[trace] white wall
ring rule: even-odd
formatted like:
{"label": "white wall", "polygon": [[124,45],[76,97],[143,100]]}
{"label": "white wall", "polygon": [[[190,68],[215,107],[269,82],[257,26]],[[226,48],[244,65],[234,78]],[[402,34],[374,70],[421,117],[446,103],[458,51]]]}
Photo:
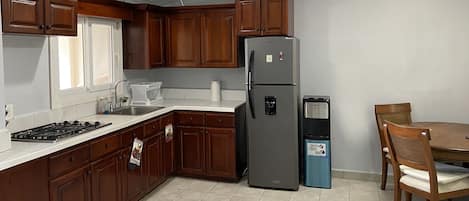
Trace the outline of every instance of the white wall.
{"label": "white wall", "polygon": [[5,100],[7,104],[14,104],[15,108],[15,115],[27,114],[42,111],[50,110],[49,68],[49,44],[46,36],[11,35],[3,34],[3,49],[5,81]]}
{"label": "white wall", "polygon": [[413,117],[415,121],[448,121],[469,123],[469,1],[464,0],[295,0],[295,34],[301,41],[301,74],[303,94],[312,94],[331,95],[332,104],[333,168],[370,172],[379,172],[379,148],[373,108],[374,104],[411,101],[413,109]]}

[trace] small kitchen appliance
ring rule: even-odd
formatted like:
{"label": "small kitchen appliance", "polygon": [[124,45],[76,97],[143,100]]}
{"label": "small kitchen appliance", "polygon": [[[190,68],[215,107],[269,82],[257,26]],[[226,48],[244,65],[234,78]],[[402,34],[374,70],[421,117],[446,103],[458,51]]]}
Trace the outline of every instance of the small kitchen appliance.
{"label": "small kitchen appliance", "polygon": [[141,83],[130,84],[131,92],[131,104],[134,105],[150,105],[154,102],[163,99],[161,94],[161,90],[162,82],[139,82]]}
{"label": "small kitchen appliance", "polygon": [[331,134],[330,129],[330,98],[325,96],[305,96],[303,99],[303,123],[302,121],[303,131],[302,135],[304,139],[304,182],[304,186],[324,188],[331,188],[331,147],[330,138]]}
{"label": "small kitchen appliance", "polygon": [[111,125],[111,123],[96,122],[70,121],[66,121],[58,123],[53,123],[38,127],[14,133],[11,136],[12,141],[40,142],[55,142],[61,139],[78,135],[86,133],[103,127]]}

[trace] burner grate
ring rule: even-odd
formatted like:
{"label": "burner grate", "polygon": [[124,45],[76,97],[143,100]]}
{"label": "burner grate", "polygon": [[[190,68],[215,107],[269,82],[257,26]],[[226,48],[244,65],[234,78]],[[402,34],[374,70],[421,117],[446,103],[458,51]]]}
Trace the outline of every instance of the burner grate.
{"label": "burner grate", "polygon": [[92,131],[106,126],[111,125],[111,123],[94,122],[78,121],[66,121],[58,123],[53,123],[38,127],[18,132],[12,134],[11,137],[13,141],[44,142],[55,142],[58,140],[65,138],[70,137]]}

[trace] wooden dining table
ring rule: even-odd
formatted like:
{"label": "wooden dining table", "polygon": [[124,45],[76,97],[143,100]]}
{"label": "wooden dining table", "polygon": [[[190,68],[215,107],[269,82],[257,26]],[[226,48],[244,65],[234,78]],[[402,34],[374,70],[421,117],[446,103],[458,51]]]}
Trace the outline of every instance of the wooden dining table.
{"label": "wooden dining table", "polygon": [[469,162],[469,124],[454,123],[438,122],[417,122],[410,124],[410,126],[430,129],[430,144],[432,148],[432,152],[435,160],[449,162]]}

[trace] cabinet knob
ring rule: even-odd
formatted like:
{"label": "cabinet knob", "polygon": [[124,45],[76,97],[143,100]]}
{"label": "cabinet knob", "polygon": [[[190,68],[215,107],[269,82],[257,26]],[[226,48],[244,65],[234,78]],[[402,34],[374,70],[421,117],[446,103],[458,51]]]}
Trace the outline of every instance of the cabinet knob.
{"label": "cabinet knob", "polygon": [[70,157],[69,160],[70,163],[74,161],[74,158],[72,157]]}
{"label": "cabinet knob", "polygon": [[42,24],[38,26],[40,30],[41,29],[44,29],[45,26]]}
{"label": "cabinet knob", "polygon": [[221,123],[222,123],[222,119],[218,119],[218,122]]}
{"label": "cabinet knob", "polygon": [[48,29],[48,30],[52,28],[52,26],[50,25],[46,25],[46,29]]}
{"label": "cabinet knob", "polygon": [[92,171],[90,170],[88,170],[87,173],[89,175],[91,175]]}

